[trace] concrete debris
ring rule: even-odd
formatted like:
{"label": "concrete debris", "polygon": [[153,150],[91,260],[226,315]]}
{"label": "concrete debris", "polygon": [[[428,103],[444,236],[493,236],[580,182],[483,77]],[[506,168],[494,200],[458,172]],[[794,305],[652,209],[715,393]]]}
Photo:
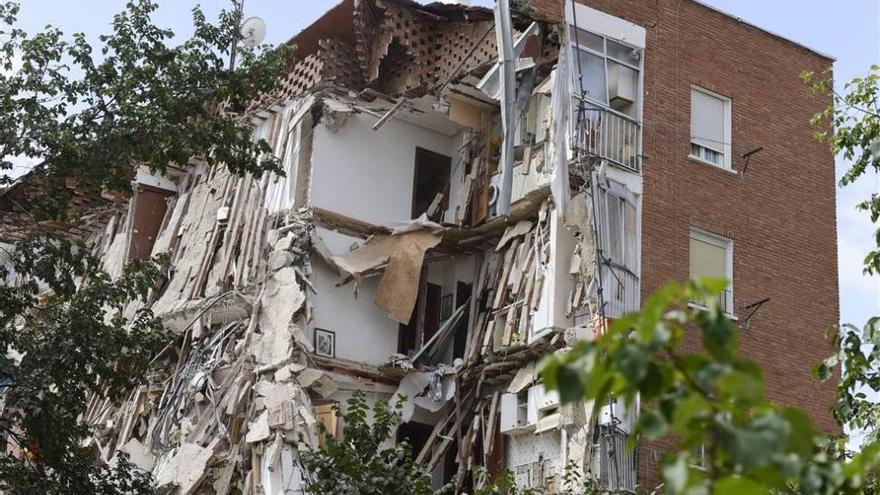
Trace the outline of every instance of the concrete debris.
{"label": "concrete debris", "polygon": [[258,417],[249,424],[248,428],[248,432],[244,440],[249,444],[259,442],[266,439],[270,436],[269,414],[269,410],[264,410]]}
{"label": "concrete debris", "polygon": [[[569,37],[555,25],[513,13],[515,83],[509,96],[509,125],[502,125],[498,103],[477,88],[480,79],[493,97],[501,86],[494,12],[485,8],[391,0],[361,0],[341,4],[291,41],[299,47],[278,90],[255,101],[241,116],[271,148],[285,174],[237,175],[224,167],[193,160],[169,177],[139,176],[153,186],[164,184],[161,218],[144,219],[134,200],[115,210],[86,234],[109,274],[117,277],[133,251],[169,252],[166,278],[141,305],[124,308],[127,315],[148,306],[176,337],[154,360],[157,369],[123,399],[114,402],[98,393],[90,395],[84,420],[97,426],[89,444],[104,458],[123,450],[139,468],[153,472],[158,489],[181,493],[303,494],[308,477],[298,453],[320,446],[319,423],[335,434],[343,430],[333,410],[356,391],[402,404],[402,420],[431,432],[414,446],[417,463],[437,476],[448,472],[461,490],[469,473],[481,465],[496,476],[528,441],[507,429],[509,394],[528,399],[541,381],[535,367],[540,358],[606,327],[599,315],[594,217],[611,217],[590,187],[601,182],[600,192],[637,200],[628,187],[590,176],[569,184],[567,118],[571,95],[562,90],[570,78],[558,41]],[[589,470],[595,417],[546,401],[538,418],[519,433],[568,434],[570,456],[584,473]],[[509,211],[498,211],[499,168],[505,168],[513,182]],[[151,246],[133,236],[136,224],[159,226]],[[358,299],[342,286],[353,281]]]}
{"label": "concrete debris", "polygon": [[297,386],[291,383],[284,383],[270,382],[267,380],[263,380],[254,385],[254,391],[258,397],[263,399],[263,403],[265,407],[271,409],[278,406],[286,400],[296,395],[298,390]]}
{"label": "concrete debris", "polygon": [[[129,455],[129,461],[140,469],[148,472],[152,471],[155,463],[155,458],[149,450],[140,442],[136,439],[131,439],[119,450]],[[111,460],[111,464],[113,464],[114,460]]]}
{"label": "concrete debris", "polygon": [[261,299],[262,305],[259,326],[265,331],[280,331],[287,330],[291,323],[294,314],[298,312],[305,300],[305,295],[297,282],[297,273],[293,267],[285,267],[272,275],[266,284]]}
{"label": "concrete debris", "polygon": [[521,236],[529,232],[533,226],[532,222],[525,220],[517,222],[514,226],[507,228],[499,241],[496,251],[500,251],[513,239]]}
{"label": "concrete debris", "polygon": [[199,484],[206,474],[206,469],[208,462],[214,454],[214,449],[219,441],[217,438],[209,447],[205,448],[189,443],[185,443],[176,448],[168,455],[157,463],[154,473],[156,488],[161,489],[176,485],[178,494],[187,495],[194,493]]}
{"label": "concrete debris", "polygon": [[297,373],[297,380],[301,386],[307,388],[311,386],[321,378],[324,376],[324,372],[320,370],[311,368],[307,368]]}
{"label": "concrete debris", "polygon": [[427,411],[434,413],[438,412],[443,409],[446,405],[454,396],[456,392],[456,385],[454,375],[446,376],[441,372],[435,370],[432,374],[430,383],[425,391],[424,396],[418,396],[413,399],[415,405]]}
{"label": "concrete debris", "polygon": [[293,351],[292,338],[289,328],[264,327],[264,334],[258,334],[254,335],[254,343],[251,348],[257,364],[266,369],[274,367],[289,360],[292,356]]}
{"label": "concrete debris", "polygon": [[530,386],[536,381],[537,377],[536,362],[532,362],[519,369],[507,388],[507,393],[518,393]]}

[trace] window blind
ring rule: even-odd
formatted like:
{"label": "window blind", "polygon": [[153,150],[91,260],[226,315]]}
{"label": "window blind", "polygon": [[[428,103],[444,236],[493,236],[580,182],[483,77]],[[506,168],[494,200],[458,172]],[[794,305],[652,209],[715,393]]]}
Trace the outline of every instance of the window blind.
{"label": "window blind", "polygon": [[698,239],[690,238],[690,277],[693,279],[704,277],[710,277],[724,279],[730,278],[726,272],[726,254],[724,248]]}
{"label": "window blind", "polygon": [[723,153],[725,145],[728,141],[725,128],[725,101],[721,99],[698,90],[692,88],[691,93],[691,141],[701,146]]}

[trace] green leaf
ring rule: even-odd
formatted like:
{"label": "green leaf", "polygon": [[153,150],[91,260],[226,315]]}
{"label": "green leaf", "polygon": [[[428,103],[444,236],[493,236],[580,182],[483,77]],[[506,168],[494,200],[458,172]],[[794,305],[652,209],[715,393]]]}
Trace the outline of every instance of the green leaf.
{"label": "green leaf", "polygon": [[788,450],[805,457],[811,455],[815,449],[815,439],[818,433],[807,414],[800,409],[793,407],[787,407],[782,410],[782,415],[789,424],[791,428],[791,432],[789,439]]}
{"label": "green leaf", "polygon": [[764,387],[763,380],[749,373],[739,370],[735,370],[719,378],[717,382],[717,389],[720,400],[735,403],[740,403],[740,407],[744,407],[747,405],[757,404],[763,401],[764,393]]}
{"label": "green leaf", "polygon": [[713,493],[716,495],[762,495],[768,493],[767,488],[751,480],[737,476],[730,476],[721,479],[717,482]]}
{"label": "green leaf", "polygon": [[668,425],[662,414],[655,410],[651,409],[643,409],[639,414],[639,431],[650,439],[656,439],[662,436],[667,432]]}
{"label": "green leaf", "polygon": [[626,379],[632,384],[637,384],[641,382],[647,374],[649,367],[649,355],[641,346],[633,342],[628,342],[623,345],[614,356],[615,360],[615,366]]}
{"label": "green leaf", "polygon": [[667,366],[653,361],[649,363],[646,375],[639,385],[639,390],[643,400],[648,401],[655,399],[665,392],[672,386],[674,380],[672,370]]}
{"label": "green leaf", "polygon": [[691,394],[676,402],[671,424],[673,431],[680,434],[690,430],[693,421],[704,418],[711,412],[710,404],[698,394]]}
{"label": "green leaf", "polygon": [[791,427],[783,417],[773,411],[757,417],[752,420],[744,427],[738,427],[726,421],[718,421],[718,437],[719,445],[733,462],[746,468],[764,466],[768,465],[773,457],[782,451],[787,444],[791,431]]}
{"label": "green leaf", "polygon": [[688,457],[687,453],[679,453],[670,461],[664,462],[661,468],[661,472],[667,492],[672,495],[683,493],[688,483]]}
{"label": "green leaf", "polygon": [[719,311],[711,311],[707,312],[701,312],[698,316],[698,322],[702,330],[703,344],[712,356],[721,361],[728,362],[734,358],[737,352],[738,344],[735,330],[733,325],[729,319]]}
{"label": "green leaf", "polygon": [[546,387],[551,390],[558,390],[561,402],[564,404],[583,399],[586,389],[584,375],[584,371],[567,364],[564,364],[557,359],[551,359],[544,362],[541,372]]}

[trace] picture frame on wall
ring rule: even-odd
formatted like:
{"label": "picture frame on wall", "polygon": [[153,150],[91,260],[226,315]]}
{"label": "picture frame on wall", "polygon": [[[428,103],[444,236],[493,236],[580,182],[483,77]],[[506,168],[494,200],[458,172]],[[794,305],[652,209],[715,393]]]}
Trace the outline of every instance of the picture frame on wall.
{"label": "picture frame on wall", "polygon": [[335,332],[324,329],[316,328],[314,334],[314,347],[316,355],[326,357],[335,358],[336,345],[335,340]]}
{"label": "picture frame on wall", "polygon": [[442,322],[450,318],[453,312],[453,294],[448,294],[441,297],[440,306],[440,321]]}

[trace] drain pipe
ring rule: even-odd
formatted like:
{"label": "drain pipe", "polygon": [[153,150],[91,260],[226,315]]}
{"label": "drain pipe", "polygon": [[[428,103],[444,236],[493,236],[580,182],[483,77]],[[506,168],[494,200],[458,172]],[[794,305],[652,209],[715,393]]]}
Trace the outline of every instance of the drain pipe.
{"label": "drain pipe", "polygon": [[516,83],[515,72],[515,59],[513,43],[509,0],[496,0],[494,10],[496,33],[499,52],[500,99],[502,128],[504,136],[499,166],[501,171],[501,178],[496,210],[498,216],[509,215],[511,206],[514,148],[514,139],[516,127],[515,116]]}

